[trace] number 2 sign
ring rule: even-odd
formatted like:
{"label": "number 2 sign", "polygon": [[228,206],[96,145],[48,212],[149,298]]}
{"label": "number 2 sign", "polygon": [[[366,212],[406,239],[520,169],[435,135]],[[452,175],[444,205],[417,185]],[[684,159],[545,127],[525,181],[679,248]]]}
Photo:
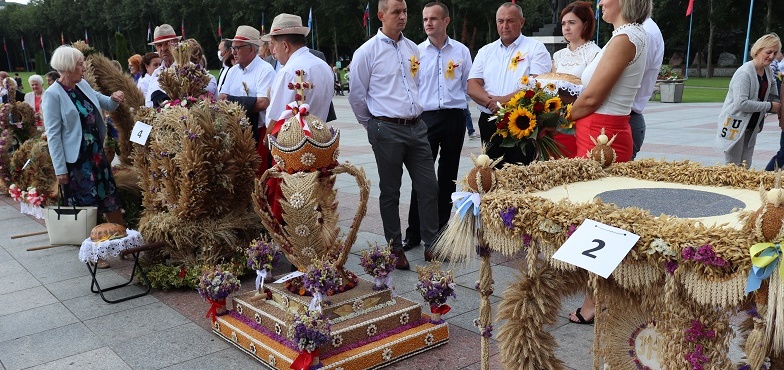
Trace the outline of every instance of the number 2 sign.
{"label": "number 2 sign", "polygon": [[578,266],[606,278],[608,278],[639,239],[639,235],[586,218],[583,223],[554,254],[552,258]]}

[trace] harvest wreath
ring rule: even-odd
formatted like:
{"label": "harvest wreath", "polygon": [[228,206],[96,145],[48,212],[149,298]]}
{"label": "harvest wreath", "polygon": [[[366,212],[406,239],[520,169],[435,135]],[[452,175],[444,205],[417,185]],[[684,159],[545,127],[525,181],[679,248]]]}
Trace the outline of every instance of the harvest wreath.
{"label": "harvest wreath", "polygon": [[[733,332],[729,325],[730,316],[741,311],[748,302],[744,288],[753,263],[748,249],[757,242],[779,242],[783,223],[776,207],[784,202],[774,203],[765,189],[778,188],[775,173],[748,170],[735,166],[703,166],[694,162],[664,162],[649,159],[613,165],[603,170],[597,162],[583,159],[563,159],[522,166],[508,165],[494,173],[497,182],[492,190],[481,195],[479,245],[509,256],[522,250],[526,252],[525,278],[510,286],[505,293],[496,320],[507,322],[498,330],[502,360],[510,368],[535,369],[563,369],[563,364],[554,354],[555,340],[544,328],[553,323],[562,299],[581,290],[589,290],[607,310],[598,314],[594,353],[597,368],[600,355],[614,369],[643,369],[649,359],[627,346],[639,344],[635,340],[656,342],[654,361],[669,368],[727,368],[729,339]],[[684,184],[752,190],[761,188],[762,208],[737,212],[738,227],[664,215],[654,216],[647,211],[636,207],[620,208],[614,204],[595,201],[576,203],[566,200],[554,201],[532,194],[580,182],[616,177]],[[641,237],[608,280],[573,266],[551,258],[553,254],[586,218],[637,233]],[[752,319],[762,324],[746,326],[748,364],[758,369],[767,355],[776,364],[784,350],[775,347],[777,342],[783,342],[784,316],[771,299],[783,293],[780,276],[771,276],[754,295],[760,316]],[[628,338],[627,344],[599,349],[598,344],[617,337]],[[458,252],[442,245],[439,253],[455,257]],[[463,179],[464,190],[469,191],[476,179]],[[636,317],[628,316],[641,309],[648,314]],[[784,196],[781,190],[769,192]]]}

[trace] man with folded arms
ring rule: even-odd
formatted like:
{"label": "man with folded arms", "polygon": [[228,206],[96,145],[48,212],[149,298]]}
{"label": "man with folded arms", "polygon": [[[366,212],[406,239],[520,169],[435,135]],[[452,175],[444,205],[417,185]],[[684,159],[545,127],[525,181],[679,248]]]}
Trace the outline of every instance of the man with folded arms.
{"label": "man with folded arms", "polygon": [[423,111],[420,102],[417,78],[420,56],[417,45],[403,36],[402,31],[407,23],[407,6],[405,0],[379,0],[377,15],[382,25],[376,35],[362,45],[354,54],[351,65],[349,102],[359,123],[365,127],[378,166],[380,191],[379,202],[385,237],[398,259],[396,269],[409,269],[409,264],[403,250],[399,212],[400,191],[403,167],[406,166],[416,190],[419,209],[421,237],[425,245],[425,253],[429,252],[438,228],[437,197],[438,190],[430,144],[427,138],[427,125],[419,118]]}

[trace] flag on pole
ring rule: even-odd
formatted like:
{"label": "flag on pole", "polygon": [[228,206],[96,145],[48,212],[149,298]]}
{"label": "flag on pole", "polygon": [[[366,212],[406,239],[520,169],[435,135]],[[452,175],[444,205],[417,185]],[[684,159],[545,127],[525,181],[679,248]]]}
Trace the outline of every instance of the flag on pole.
{"label": "flag on pole", "polygon": [[694,0],[689,0],[688,6],[686,12],[686,16],[690,16],[693,11],[693,6]]}
{"label": "flag on pole", "polygon": [[265,35],[265,16],[264,12],[262,12],[261,21],[261,35]]}
{"label": "flag on pole", "polygon": [[147,41],[149,42],[153,41],[151,39],[152,32],[151,34],[151,26],[150,22],[148,22],[147,37]]}
{"label": "flag on pole", "polygon": [[43,40],[42,35],[39,34],[39,38],[41,47],[42,49],[44,48],[44,44]]}
{"label": "flag on pole", "polygon": [[368,21],[370,16],[369,3],[368,1],[363,16],[363,27],[367,28],[368,26]]}
{"label": "flag on pole", "polygon": [[64,36],[62,30],[61,33],[61,45],[64,45]]}
{"label": "flag on pole", "polygon": [[24,40],[23,37],[20,37],[21,41],[21,46],[22,50],[25,50]]}
{"label": "flag on pole", "polygon": [[8,52],[7,51],[7,48],[5,36],[3,40],[4,47],[4,51]]}
{"label": "flag on pole", "polygon": [[88,35],[86,30],[85,28],[84,35],[85,37],[84,38],[85,44],[89,45]]}
{"label": "flag on pole", "polygon": [[596,5],[595,20],[596,18],[597,22],[600,16],[600,0],[597,0]]}
{"label": "flag on pole", "polygon": [[221,39],[222,37],[221,21],[221,17],[219,15],[218,26],[217,32],[218,34],[218,38]]}
{"label": "flag on pole", "polygon": [[184,18],[182,18],[181,21],[181,37],[184,41],[185,37],[185,31]]}
{"label": "flag on pole", "polygon": [[312,34],[313,29],[312,25],[313,23],[312,10],[312,6],[309,11],[308,26]]}

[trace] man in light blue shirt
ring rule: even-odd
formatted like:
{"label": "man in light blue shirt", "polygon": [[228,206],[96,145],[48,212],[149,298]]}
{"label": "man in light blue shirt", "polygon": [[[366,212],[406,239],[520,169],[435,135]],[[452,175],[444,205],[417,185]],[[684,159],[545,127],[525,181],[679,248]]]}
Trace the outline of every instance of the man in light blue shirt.
{"label": "man in light blue shirt", "polygon": [[437,205],[437,185],[433,160],[427,136],[427,126],[420,118],[422,110],[416,76],[420,66],[420,54],[416,44],[404,37],[402,33],[407,21],[407,8],[405,0],[380,0],[378,14],[382,24],[377,34],[355,51],[350,71],[350,88],[349,101],[358,122],[365,127],[378,166],[380,194],[379,203],[385,237],[398,259],[396,265],[397,269],[409,269],[409,263],[403,251],[399,213],[400,192],[403,164],[407,168],[417,193],[419,208],[421,236],[427,252],[434,241],[438,226]]}
{"label": "man in light blue shirt", "polygon": [[[468,76],[472,64],[470,52],[465,45],[448,37],[446,31],[450,21],[448,7],[439,1],[426,4],[422,12],[424,28],[428,38],[418,46],[420,53],[420,64],[417,79],[419,83],[420,102],[423,107],[422,119],[428,126],[428,138],[433,159],[439,158],[438,165],[438,224],[440,230],[448,222],[451,212],[451,195],[454,191],[466,128],[464,111],[467,107],[466,92]],[[419,244],[420,240],[419,216],[416,188],[412,192],[404,249],[409,249]],[[432,254],[426,251],[425,258],[428,262],[432,260]]]}

